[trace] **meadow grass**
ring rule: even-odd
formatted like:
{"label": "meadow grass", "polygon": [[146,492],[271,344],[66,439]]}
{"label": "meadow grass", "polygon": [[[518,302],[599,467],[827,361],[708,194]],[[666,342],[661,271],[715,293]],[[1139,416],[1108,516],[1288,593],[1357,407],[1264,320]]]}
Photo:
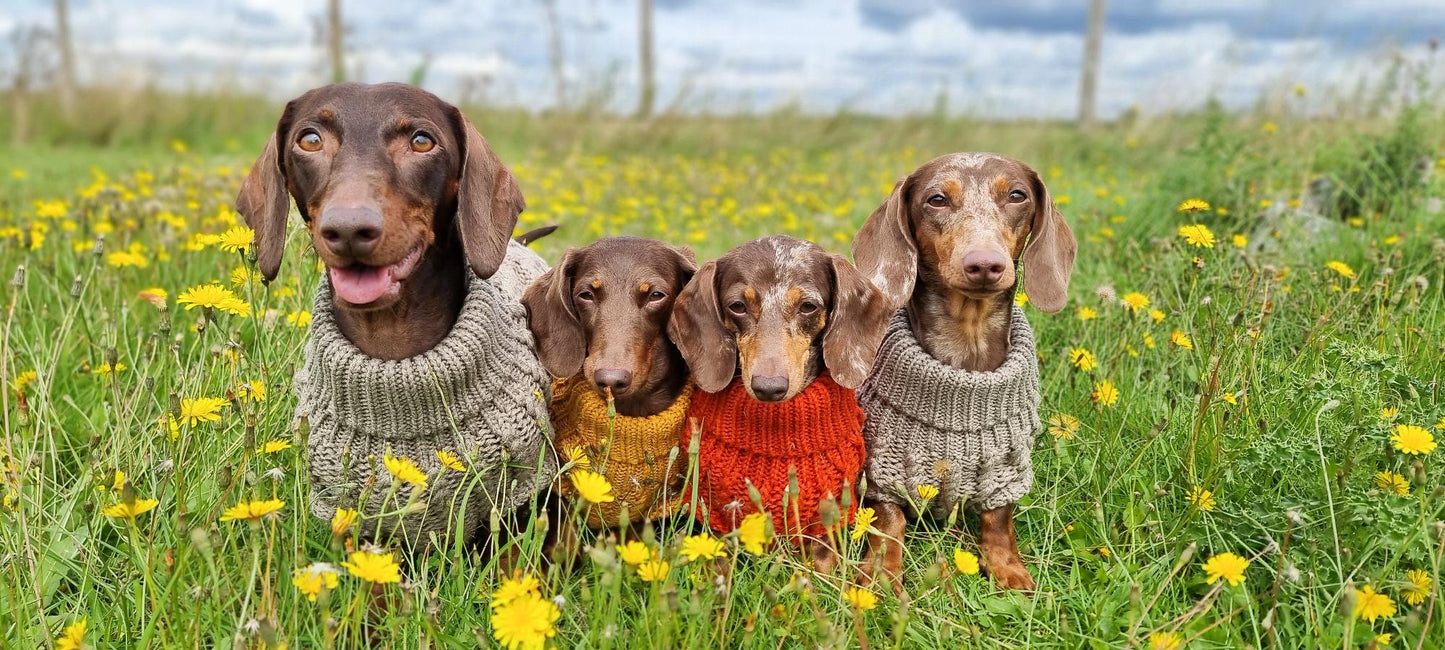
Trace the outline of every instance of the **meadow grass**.
{"label": "meadow grass", "polygon": [[[1047,429],[1036,444],[1034,490],[1018,507],[1019,544],[1039,587],[1033,594],[1003,592],[955,564],[955,550],[977,552],[975,519],[915,522],[908,531],[906,597],[881,589],[869,610],[846,602],[862,545],[840,529],[846,565],[832,575],[816,574],[783,546],[755,556],[726,538],[726,576],[710,561],[687,562],[679,547],[698,528],[681,517],[643,535],[670,570],[651,583],[620,558],[613,539],[595,539],[570,573],[540,561],[541,532],[531,515],[511,543],[560,613],[551,642],[560,647],[1172,647],[1441,646],[1442,453],[1391,442],[1396,433],[1445,435],[1441,380],[1445,328],[1442,151],[1442,124],[1425,112],[1370,123],[1251,118],[1214,112],[1081,135],[1059,125],[775,116],[582,122],[499,113],[478,120],[529,197],[518,231],[556,222],[562,229],[534,246],[548,259],[602,235],[642,234],[692,246],[706,260],[749,238],[783,231],[845,253],[857,228],[899,178],[937,153],[996,149],[1036,165],[1081,242],[1067,310],[1053,316],[1025,307],[1038,336]],[[246,251],[223,251],[216,237],[239,223],[229,205],[265,130],[250,142],[210,141],[121,149],[11,149],[0,172],[0,271],[6,313],[0,340],[4,439],[0,441],[0,647],[62,644],[62,630],[83,620],[89,647],[357,647],[370,638],[395,648],[494,643],[490,602],[501,579],[496,562],[452,546],[415,558],[374,608],[367,584],[340,566],[357,543],[308,513],[304,426],[293,422],[292,384],[319,269],[296,223],[279,280],[261,285]],[[186,308],[177,299],[187,289],[215,281],[248,303],[244,314]],[[314,602],[292,583],[298,568],[329,562],[340,575]],[[1229,552],[1250,561],[1239,584],[1207,580],[1205,561]],[[276,498],[285,506],[254,521],[221,519],[238,502]],[[1211,232],[1212,246],[1192,246],[1178,230],[1199,223]],[[135,518],[103,514],[108,506],[159,502]],[[213,420],[198,416],[198,398],[218,398]],[[1211,204],[1192,213],[1177,208],[1192,197]]]}

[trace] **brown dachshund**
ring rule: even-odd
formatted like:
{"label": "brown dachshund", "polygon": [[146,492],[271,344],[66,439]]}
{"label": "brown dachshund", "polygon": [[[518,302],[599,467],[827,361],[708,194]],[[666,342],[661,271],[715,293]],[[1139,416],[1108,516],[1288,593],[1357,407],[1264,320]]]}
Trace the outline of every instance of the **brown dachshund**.
{"label": "brown dachshund", "polygon": [[[854,242],[853,251],[859,267],[896,307],[905,308],[915,337],[928,355],[954,368],[980,372],[997,370],[1009,354],[1011,310],[1017,283],[1015,264],[1023,262],[1024,286],[1031,303],[1049,313],[1063,308],[1076,250],[1075,238],[1053,203],[1038,173],[1018,161],[992,154],[964,153],[935,158],[897,183],[889,198],[867,219]],[[1035,585],[1019,555],[1013,522],[1013,504],[981,512],[980,546],[985,565],[997,584],[1005,588],[1030,589]],[[883,570],[899,589],[906,515],[897,504],[869,500],[878,518],[875,526],[883,535],[870,536],[870,552],[864,563],[864,572]]]}
{"label": "brown dachshund", "polygon": [[362,351],[378,359],[404,359],[432,348],[450,331],[461,309],[470,273],[489,279],[502,264],[515,223],[526,203],[512,176],[463,113],[430,93],[409,85],[343,83],[311,90],[288,103],[271,138],[237,196],[237,209],[255,231],[258,267],[268,281],[277,276],[285,243],[289,197],[293,198],[332,283],[340,330]]}
{"label": "brown dachshund", "polygon": [[[690,417],[701,422],[700,491],[711,510],[709,522],[720,533],[731,529],[739,519],[737,511],[749,501],[747,483],[758,490],[778,529],[810,526],[827,496],[842,497],[846,485],[856,485],[862,461],[861,414],[851,391],[867,377],[891,311],[887,299],[841,255],[830,254],[814,244],[785,236],[770,236],[738,246],[719,259],[703,265],[677,299],[669,331],[690,366],[697,387],[709,394],[694,396]],[[835,552],[815,534],[807,541],[816,567],[823,571],[834,565]],[[801,496],[794,501],[797,512],[784,521],[778,509],[792,472],[796,474]],[[789,407],[809,408],[824,403],[826,413],[789,413]],[[825,397],[804,399],[816,382]]]}

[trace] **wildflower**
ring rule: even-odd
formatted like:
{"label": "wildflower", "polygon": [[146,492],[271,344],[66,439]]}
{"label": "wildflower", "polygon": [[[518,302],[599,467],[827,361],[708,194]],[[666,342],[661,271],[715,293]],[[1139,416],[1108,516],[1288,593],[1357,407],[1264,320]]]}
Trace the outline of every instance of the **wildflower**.
{"label": "wildflower", "polygon": [[1081,427],[1080,421],[1074,416],[1067,414],[1057,414],[1050,417],[1048,421],[1048,432],[1056,438],[1069,439],[1073,439]]}
{"label": "wildflower", "polygon": [[844,599],[858,611],[867,611],[876,607],[877,603],[877,598],[875,594],[868,590],[855,587],[847,589],[843,594]]}
{"label": "wildflower", "polygon": [[285,505],[284,501],[277,499],[255,500],[241,502],[226,509],[220,517],[220,521],[247,520],[254,521],[278,511]]}
{"label": "wildflower", "polygon": [[254,271],[244,266],[237,266],[230,272],[229,279],[231,285],[239,288],[261,281],[261,277]]}
{"label": "wildflower", "polygon": [[1404,424],[1396,424],[1395,433],[1390,437],[1395,449],[1409,455],[1427,455],[1435,449],[1437,445],[1429,431],[1420,426]]}
{"label": "wildflower", "polygon": [[1017,291],[1014,298],[1014,302],[1017,306],[1022,307],[1028,304],[1029,298],[1027,294],[1023,291]]}
{"label": "wildflower", "polygon": [[1071,348],[1068,355],[1071,364],[1080,370],[1087,372],[1097,368],[1097,362],[1093,353],[1087,349],[1083,348]]}
{"label": "wildflower", "polygon": [[1087,306],[1080,306],[1075,313],[1080,321],[1088,321],[1097,317],[1097,312],[1093,309]]}
{"label": "wildflower", "polygon": [[237,387],[237,392],[250,402],[265,402],[267,395],[267,391],[264,382],[257,380],[253,380],[240,383]]}
{"label": "wildflower", "polygon": [[338,572],[335,567],[327,563],[315,563],[306,567],[299,568],[294,571],[291,581],[294,586],[312,602],[316,601],[323,588],[327,590],[335,589],[339,583]]}
{"label": "wildflower", "polygon": [[18,393],[23,391],[26,386],[38,379],[38,373],[34,370],[28,370],[17,374],[11,382],[11,386],[12,390]]}
{"label": "wildflower", "polygon": [[184,305],[187,311],[197,307],[210,308],[241,316],[250,315],[250,305],[239,298],[230,290],[218,284],[212,283],[190,288],[180,294],[177,299],[178,303]]}
{"label": "wildflower", "polygon": [[1154,323],[1159,323],[1166,319],[1166,315],[1164,311],[1158,309],[1154,309],[1149,312],[1149,314]]}
{"label": "wildflower", "polygon": [[1208,512],[1213,511],[1216,503],[1215,499],[1211,491],[1202,488],[1198,486],[1194,486],[1186,497],[1186,501],[1193,505],[1197,510]]}
{"label": "wildflower", "polygon": [[1130,292],[1121,297],[1122,305],[1131,313],[1136,313],[1145,307],[1149,306],[1151,300],[1146,296],[1137,292]]}
{"label": "wildflower", "polygon": [[664,580],[670,570],[670,563],[654,559],[643,562],[637,566],[637,571],[640,578],[646,582],[654,582]]}
{"label": "wildflower", "polygon": [[[770,518],[764,513],[756,512],[745,516],[738,526],[739,541],[747,552],[757,555],[762,555],[764,551],[764,546],[769,542],[767,528]],[[862,518],[862,510],[872,510],[866,508],[860,509],[858,517]]]}
{"label": "wildflower", "polygon": [[921,484],[916,487],[916,492],[923,501],[928,501],[936,497],[939,493],[939,489],[931,485]]}
{"label": "wildflower", "polygon": [[855,541],[861,540],[867,532],[869,527],[876,521],[876,515],[874,509],[870,507],[863,507],[858,509],[854,521],[853,528],[850,534],[851,539]]}
{"label": "wildflower", "polygon": [[1230,552],[1226,552],[1211,557],[1203,566],[1207,576],[1207,584],[1213,584],[1222,578],[1232,586],[1237,586],[1246,580],[1244,573],[1251,561]]}
{"label": "wildflower", "polygon": [[466,472],[466,467],[456,455],[446,450],[438,450],[436,454],[439,461],[444,467],[460,472]]}
{"label": "wildflower", "polygon": [[91,373],[98,376],[107,376],[118,373],[127,369],[127,365],[119,362],[112,364],[109,362],[104,362],[92,368]]}
{"label": "wildflower", "polygon": [[699,559],[712,559],[725,557],[726,553],[722,541],[713,537],[706,533],[702,533],[697,535],[689,536],[684,539],[681,555],[685,556],[690,561],[695,561]]}
{"label": "wildflower", "polygon": [[165,289],[157,287],[152,287],[143,290],[137,293],[137,297],[149,303],[158,309],[164,309],[166,306],[166,301],[168,297],[168,293]]}
{"label": "wildflower", "polygon": [[237,225],[230,228],[221,234],[219,244],[221,249],[229,252],[246,253],[251,249],[255,236],[254,230],[244,225]]}
{"label": "wildflower", "polygon": [[1437,422],[1433,427],[1438,430],[1445,431],[1445,416],[1442,416]]}
{"label": "wildflower", "polygon": [[590,457],[582,446],[574,446],[567,451],[568,461],[573,467],[590,470],[592,465]]}
{"label": "wildflower", "polygon": [[1156,344],[1154,339],[1150,333],[1146,332],[1142,335],[1142,340],[1147,349],[1154,349]]}
{"label": "wildflower", "polygon": [[644,542],[637,540],[632,540],[621,546],[618,549],[621,560],[628,565],[637,566],[655,557],[654,553]]}
{"label": "wildflower", "polygon": [[975,575],[979,573],[980,569],[980,565],[977,556],[972,553],[956,547],[953,552],[953,560],[955,568],[963,575]]}
{"label": "wildflower", "polygon": [[1196,198],[1190,198],[1181,202],[1177,208],[1177,212],[1190,213],[1206,211],[1210,209],[1210,204],[1202,199]]}
{"label": "wildflower", "polygon": [[1389,406],[1382,408],[1380,418],[1386,420],[1393,420],[1399,413],[1399,408],[1397,407]]}
{"label": "wildflower", "polygon": [[1354,613],[1356,617],[1366,620],[1372,624],[1381,617],[1388,618],[1394,615],[1396,611],[1396,605],[1387,595],[1375,591],[1374,587],[1367,584],[1364,588],[1355,590],[1356,602]]}
{"label": "wildflower", "polygon": [[149,259],[140,253],[129,251],[118,251],[107,254],[106,258],[106,262],[109,266],[119,268],[131,267],[134,268],[146,268],[149,263]]}
{"label": "wildflower", "polygon": [[518,599],[528,595],[540,595],[540,580],[531,573],[519,573],[505,579],[491,595],[490,608],[494,611]]}
{"label": "wildflower", "polygon": [[63,200],[57,200],[51,201],[46,201],[38,200],[34,202],[36,216],[41,218],[58,219],[66,216],[68,209],[67,203]]}
{"label": "wildflower", "polygon": [[1405,602],[1413,606],[1422,605],[1430,593],[1433,581],[1432,577],[1426,571],[1419,569],[1407,570],[1407,578],[1410,583],[1410,588],[1403,593],[1402,597]]}
{"label": "wildflower", "polygon": [[1201,224],[1189,224],[1187,225],[1181,225],[1178,230],[1179,236],[1183,238],[1188,245],[1200,248],[1213,248],[1215,243],[1215,238],[1212,232],[1205,226]]}
{"label": "wildflower", "polygon": [[353,509],[337,508],[330,523],[333,536],[341,536],[356,522],[359,517],[359,512]]}
{"label": "wildflower", "polygon": [[63,629],[59,638],[56,639],[55,646],[55,650],[80,650],[84,645],[84,641],[87,630],[87,618],[81,618]]}
{"label": "wildflower", "polygon": [[221,420],[220,410],[227,403],[225,399],[209,397],[189,398],[182,400],[179,419],[192,427],[202,422],[209,422]]}
{"label": "wildflower", "polygon": [[615,498],[612,494],[612,486],[604,476],[589,470],[575,469],[570,472],[570,477],[574,487],[580,496],[585,500],[594,504],[613,502]]}
{"label": "wildflower", "polygon": [[272,454],[292,448],[291,441],[284,439],[276,439],[265,442],[256,449],[256,454]]}
{"label": "wildflower", "polygon": [[1390,633],[1383,633],[1376,635],[1374,641],[1376,647],[1383,647],[1388,645],[1392,640],[1394,636]]}
{"label": "wildflower", "polygon": [[493,612],[490,619],[493,629],[493,637],[501,646],[510,650],[540,650],[545,647],[547,640],[556,635],[555,623],[560,617],[560,610],[554,601],[543,598],[538,593],[531,593],[515,599]]}
{"label": "wildflower", "polygon": [[1118,401],[1120,394],[1112,381],[1106,379],[1096,383],[1091,394],[1091,400],[1103,406],[1108,407],[1114,404]]}
{"label": "wildflower", "polygon": [[286,320],[289,325],[303,328],[309,326],[312,320],[312,315],[310,311],[305,310],[291,311],[286,316]]}
{"label": "wildflower", "polygon": [[133,519],[153,509],[158,505],[159,501],[155,499],[138,498],[131,500],[123,500],[105,507],[101,512],[104,516],[121,519]]}
{"label": "wildflower", "polygon": [[428,487],[428,480],[426,475],[413,460],[406,458],[398,458],[387,454],[384,458],[384,465],[393,476],[400,481],[414,485],[424,490]]}
{"label": "wildflower", "polygon": [[1150,646],[1150,650],[1177,650],[1182,647],[1182,638],[1177,632],[1156,632],[1151,634],[1148,638]]}
{"label": "wildflower", "polygon": [[1170,335],[1170,343],[1180,348],[1187,350],[1193,350],[1194,346],[1193,342],[1187,334],[1180,330],[1174,330]]}
{"label": "wildflower", "polygon": [[396,583],[400,582],[399,564],[394,561],[392,552],[385,553],[362,550],[353,552],[349,556],[348,561],[342,563],[343,567],[347,569],[350,574],[368,583],[379,584]]}
{"label": "wildflower", "polygon": [[1402,475],[1389,471],[1381,471],[1374,475],[1374,483],[1379,489],[1394,493],[1399,496],[1409,496],[1410,490],[1410,486],[1406,478]]}
{"label": "wildflower", "polygon": [[1343,262],[1334,260],[1326,262],[1325,266],[1339,275],[1345,278],[1353,278],[1356,276],[1356,272],[1349,266]]}
{"label": "wildflower", "polygon": [[1221,396],[1222,401],[1232,406],[1236,406],[1238,403],[1238,398],[1234,392],[1224,391]]}

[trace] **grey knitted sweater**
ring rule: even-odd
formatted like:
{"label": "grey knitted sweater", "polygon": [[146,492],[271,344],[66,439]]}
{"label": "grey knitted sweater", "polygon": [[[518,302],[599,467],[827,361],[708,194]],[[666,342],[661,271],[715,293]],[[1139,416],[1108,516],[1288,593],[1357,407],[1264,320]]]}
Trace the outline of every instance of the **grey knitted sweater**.
{"label": "grey knitted sweater", "polygon": [[901,504],[910,511],[924,504],[916,489],[922,484],[937,488],[940,493],[925,506],[934,516],[945,517],[961,502],[972,509],[987,510],[1013,503],[1029,491],[1033,478],[1031,450],[1035,435],[1042,429],[1038,411],[1040,401],[1038,364],[1032,332],[1023,311],[1015,306],[1010,322],[1010,350],[1002,366],[992,372],[971,372],[948,366],[925,352],[914,335],[906,311],[900,309],[891,322],[871,374],[857,392],[866,416],[863,433],[869,449],[865,468],[869,498]]}
{"label": "grey knitted sweater", "polygon": [[[307,446],[311,484],[310,509],[315,516],[330,520],[338,507],[357,508],[367,515],[394,513],[412,498],[412,485],[404,484],[392,494],[393,477],[383,463],[386,455],[413,460],[427,476],[428,486],[403,518],[387,517],[378,531],[378,519],[362,518],[362,535],[373,538],[394,531],[413,543],[427,544],[433,532],[445,543],[455,531],[469,541],[485,526],[492,508],[510,511],[530,499],[552,481],[557,461],[549,440],[551,378],[536,358],[524,308],[515,297],[522,290],[507,283],[528,281],[536,264],[504,264],[503,287],[473,277],[458,320],[446,338],[428,352],[396,362],[366,356],[344,337],[336,325],[330,284],[324,277],[317,291],[304,364],[295,377],[298,416],[307,415],[312,429]],[[459,459],[467,471],[446,468],[437,454],[444,450]]]}

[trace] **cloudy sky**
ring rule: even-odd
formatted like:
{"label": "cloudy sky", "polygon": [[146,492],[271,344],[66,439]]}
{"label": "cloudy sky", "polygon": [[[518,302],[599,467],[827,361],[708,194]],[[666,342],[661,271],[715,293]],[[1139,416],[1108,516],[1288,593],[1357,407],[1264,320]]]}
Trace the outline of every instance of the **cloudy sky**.
{"label": "cloudy sky", "polygon": [[[884,113],[930,110],[945,92],[950,110],[991,116],[1066,117],[1076,113],[1086,0],[654,0],[660,103],[692,110],[760,110],[794,102],[814,112],[848,109]],[[1109,117],[1134,105],[1149,113],[1194,107],[1214,96],[1233,108],[1247,106],[1261,98],[1284,97],[1297,82],[1306,86],[1307,97],[1287,99],[1322,109],[1363,85],[1377,84],[1394,56],[1428,60],[1430,38],[1445,37],[1445,0],[1108,0],[1099,97],[1101,113]],[[325,79],[318,27],[325,0],[69,0],[82,79],[195,88],[233,85],[285,98]],[[423,61],[430,61],[424,84],[445,97],[543,108],[555,101],[543,0],[345,0],[349,69],[365,81],[406,80]],[[556,0],[562,31],[567,89],[572,97],[597,96],[620,110],[634,105],[636,92],[636,0]],[[53,22],[52,0],[2,0],[0,35]],[[0,66],[14,61],[8,37],[0,47]]]}

